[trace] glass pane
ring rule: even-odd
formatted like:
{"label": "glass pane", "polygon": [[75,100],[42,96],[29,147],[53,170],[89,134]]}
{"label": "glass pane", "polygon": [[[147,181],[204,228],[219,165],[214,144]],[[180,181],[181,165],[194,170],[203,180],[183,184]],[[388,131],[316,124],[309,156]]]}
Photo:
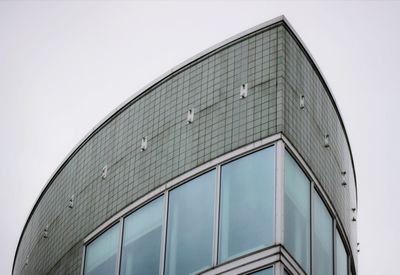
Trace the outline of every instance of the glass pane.
{"label": "glass pane", "polygon": [[252,273],[250,274],[252,275],[273,275],[273,268],[269,268],[267,269],[262,270]]}
{"label": "glass pane", "polygon": [[314,235],[313,240],[313,275],[333,275],[333,238],[332,219],[325,205],[319,195],[314,190],[313,199],[313,227],[314,225],[313,231]]}
{"label": "glass pane", "polygon": [[284,245],[286,248],[307,273],[310,273],[310,182],[297,163],[287,151],[285,151],[284,170]]}
{"label": "glass pane", "polygon": [[104,275],[115,274],[116,264],[116,257],[118,248],[119,238],[119,224],[116,224],[109,229],[103,233],[93,241],[86,247],[85,258],[84,275]]}
{"label": "glass pane", "polygon": [[337,230],[335,230],[336,238],[336,275],[347,275],[347,253],[345,249],[345,247],[340,236],[340,235]]}
{"label": "glass pane", "polygon": [[215,171],[211,171],[188,182],[170,192],[169,201],[166,258],[166,274],[176,275],[183,274],[192,274],[211,266],[213,241],[214,208],[215,188]]}
{"label": "glass pane", "polygon": [[264,247],[271,246],[273,243],[274,185],[274,172],[275,168],[274,147],[270,147],[239,159],[222,166],[221,177],[220,227],[219,234],[219,262],[222,262],[233,257]]}
{"label": "glass pane", "polygon": [[124,223],[123,242],[120,274],[124,275],[159,274],[160,251],[161,241],[162,220],[163,210],[163,197],[160,197],[144,206],[127,217],[125,218]]}

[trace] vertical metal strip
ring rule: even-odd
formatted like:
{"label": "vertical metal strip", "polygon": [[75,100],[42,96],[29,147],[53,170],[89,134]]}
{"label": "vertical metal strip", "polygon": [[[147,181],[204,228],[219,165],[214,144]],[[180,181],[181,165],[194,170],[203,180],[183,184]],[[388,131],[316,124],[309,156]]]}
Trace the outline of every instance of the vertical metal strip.
{"label": "vertical metal strip", "polygon": [[351,257],[349,253],[348,255],[346,250],[347,258],[347,274],[348,274],[352,275],[353,273],[351,267]]}
{"label": "vertical metal strip", "polygon": [[313,256],[314,250],[313,252],[314,234],[314,196],[317,195],[315,189],[315,185],[314,181],[311,181],[310,196],[310,271],[312,275],[313,273]]}
{"label": "vertical metal strip", "polygon": [[122,216],[119,221],[120,225],[119,240],[117,255],[117,261],[115,274],[118,275],[119,275],[120,271],[121,258],[122,254],[122,247],[123,239],[124,223],[124,219]]}
{"label": "vertical metal strip", "polygon": [[276,263],[273,268],[274,268],[274,275],[284,275],[284,267],[283,263],[279,261],[279,262]]}
{"label": "vertical metal strip", "polygon": [[275,180],[275,244],[283,244],[284,238],[284,160],[285,146],[282,140],[278,140],[276,144],[276,163],[275,167],[276,171]]}
{"label": "vertical metal strip", "polygon": [[167,237],[167,231],[168,213],[169,193],[167,189],[164,194],[164,203],[163,216],[162,233],[161,240],[160,259],[160,266],[159,275],[163,275],[164,271],[165,259],[166,241]]}
{"label": "vertical metal strip", "polygon": [[333,224],[332,222],[333,230],[333,235],[332,239],[333,243],[332,250],[333,248],[333,274],[336,275],[337,273],[336,267],[337,261],[336,253],[337,247],[336,243],[337,239],[336,228],[336,221],[337,220],[333,219]]}
{"label": "vertical metal strip", "polygon": [[84,273],[85,258],[86,254],[86,245],[83,246],[82,259],[81,270],[80,274],[83,275]]}
{"label": "vertical metal strip", "polygon": [[214,216],[213,237],[212,258],[212,265],[213,267],[217,265],[218,263],[218,250],[219,228],[219,222],[220,190],[220,184],[221,166],[217,164],[216,168],[215,189],[215,193],[214,212]]}

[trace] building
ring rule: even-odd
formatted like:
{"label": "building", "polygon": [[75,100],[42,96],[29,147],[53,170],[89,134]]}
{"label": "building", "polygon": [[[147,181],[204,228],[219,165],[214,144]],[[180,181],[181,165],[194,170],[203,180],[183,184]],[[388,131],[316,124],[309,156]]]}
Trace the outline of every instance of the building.
{"label": "building", "polygon": [[357,239],[356,232],[357,188],[351,148],[339,110],[325,80],[312,57],[286,19],[281,16],[237,35],[195,56],[149,84],[107,117],[76,146],[52,176],[41,193],[29,216],[21,234],[14,261],[13,274],[147,274],[289,274],[340,275],[357,273]]}

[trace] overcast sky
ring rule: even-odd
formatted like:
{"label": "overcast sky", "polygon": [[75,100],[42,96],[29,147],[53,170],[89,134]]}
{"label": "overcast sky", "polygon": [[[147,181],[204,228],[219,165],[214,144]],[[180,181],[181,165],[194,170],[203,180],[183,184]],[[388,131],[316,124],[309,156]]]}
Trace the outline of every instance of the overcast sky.
{"label": "overcast sky", "polygon": [[397,143],[400,138],[399,82],[400,78],[400,2],[260,2],[193,2],[65,1],[40,2],[32,1],[0,1],[0,215],[1,219],[0,250],[0,274],[9,274],[18,240],[27,217],[37,197],[52,173],[74,146],[105,116],[123,101],[155,78],[191,56],[237,33],[282,14],[286,16],[311,52],[326,78],[341,110],[353,150],[359,193],[358,233],[361,251],[359,255],[359,275],[398,274],[398,262],[400,242],[400,184],[397,173],[400,168],[400,149]]}

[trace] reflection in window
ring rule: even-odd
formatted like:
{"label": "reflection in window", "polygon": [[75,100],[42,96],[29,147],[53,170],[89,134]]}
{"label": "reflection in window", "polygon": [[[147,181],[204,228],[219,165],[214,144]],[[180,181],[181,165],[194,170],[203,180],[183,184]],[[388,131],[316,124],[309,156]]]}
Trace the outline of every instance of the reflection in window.
{"label": "reflection in window", "polygon": [[150,274],[148,275],[159,274],[160,251],[161,241],[161,235],[163,208],[163,197],[160,197],[131,214],[125,218],[124,227],[122,252],[121,267],[121,275]]}
{"label": "reflection in window", "polygon": [[274,202],[274,147],[270,147],[265,149],[231,162],[221,167],[221,191],[220,214],[219,247],[219,262],[222,262],[230,258],[273,244],[273,224]]}
{"label": "reflection in window", "polygon": [[286,248],[307,273],[310,273],[310,182],[296,162],[287,151],[285,151],[284,170],[284,244]]}
{"label": "reflection in window", "polygon": [[333,239],[332,219],[329,212],[326,207],[324,203],[320,197],[314,189],[313,196],[313,262],[313,275],[333,275]]}
{"label": "reflection in window", "polygon": [[253,272],[255,273],[251,273],[251,275],[273,275],[273,268],[267,268],[269,269],[264,269],[259,271]]}
{"label": "reflection in window", "polygon": [[212,256],[213,238],[215,183],[215,171],[211,171],[188,182],[170,192],[169,201],[166,258],[166,274],[177,275],[192,274],[211,266]]}
{"label": "reflection in window", "polygon": [[102,234],[93,241],[86,247],[85,256],[84,275],[104,275],[115,274],[116,264],[116,258],[118,246],[119,232],[119,224],[116,224]]}
{"label": "reflection in window", "polygon": [[345,248],[345,247],[341,238],[340,235],[336,229],[335,231],[336,237],[335,235],[336,241],[336,254],[335,252],[336,260],[336,264],[335,268],[336,272],[336,275],[347,275],[347,254]]}

